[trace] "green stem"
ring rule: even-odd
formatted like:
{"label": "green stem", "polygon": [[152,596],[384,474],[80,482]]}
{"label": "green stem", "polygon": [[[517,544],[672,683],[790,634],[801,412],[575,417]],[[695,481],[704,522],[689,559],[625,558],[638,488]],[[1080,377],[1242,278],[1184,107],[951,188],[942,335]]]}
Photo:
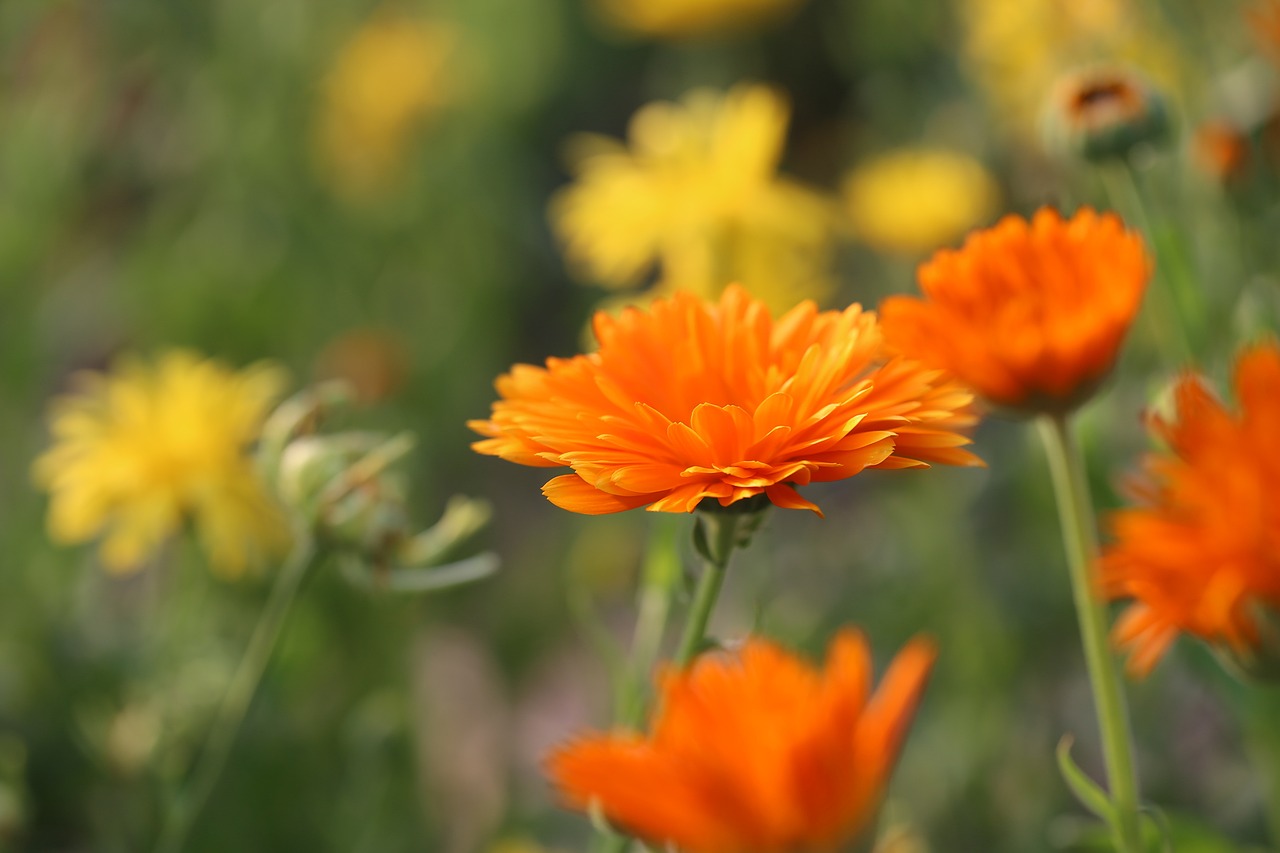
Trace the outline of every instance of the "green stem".
{"label": "green stem", "polygon": [[678,648],[675,661],[678,666],[685,667],[695,658],[703,642],[708,622],[721,588],[736,540],[737,525],[741,515],[734,512],[706,512],[699,515],[698,524],[702,525],[705,548],[699,548],[703,558],[703,567]]}
{"label": "green stem", "polygon": [[[701,536],[699,551],[703,557],[703,569],[688,614],[675,659],[677,666],[686,667],[697,654],[704,640],[706,629],[725,576],[730,557],[736,545],[737,528],[741,513],[725,513],[700,513],[696,522],[702,528],[695,536],[695,541]],[[601,833],[597,848],[602,853],[624,853],[632,842],[631,838],[615,833]],[[647,655],[648,643],[641,643],[641,633],[648,621],[642,612],[637,631],[637,641],[632,650]],[[643,704],[637,703],[627,708],[631,713],[642,714]],[[661,607],[661,618],[665,622],[665,602]],[[654,619],[659,612],[655,604]]]}
{"label": "green stem", "polygon": [[1092,506],[1081,459],[1065,415],[1043,415],[1038,422],[1049,463],[1068,561],[1072,588],[1102,742],[1110,795],[1116,816],[1113,832],[1116,849],[1125,853],[1141,853],[1141,837],[1138,790],[1126,706],[1116,662],[1109,649],[1107,633],[1108,618],[1105,605],[1095,593],[1092,580],[1092,566],[1099,553]]}
{"label": "green stem", "polygon": [[274,649],[286,616],[307,571],[314,561],[314,544],[308,532],[295,532],[295,546],[278,573],[267,602],[225,694],[204,746],[185,788],[178,793],[167,815],[155,848],[156,853],[177,853],[183,849],[193,826],[214,788],[226,764],[230,751]]}

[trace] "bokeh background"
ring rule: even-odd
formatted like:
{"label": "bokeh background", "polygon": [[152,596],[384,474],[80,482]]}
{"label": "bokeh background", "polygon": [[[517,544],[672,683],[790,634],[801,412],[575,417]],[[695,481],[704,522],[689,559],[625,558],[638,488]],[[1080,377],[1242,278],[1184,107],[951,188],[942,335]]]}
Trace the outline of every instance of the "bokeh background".
{"label": "bokeh background", "polygon": [[[574,177],[571,137],[584,132],[625,140],[631,116],[645,104],[748,82],[773,84],[791,103],[779,168],[827,204],[816,297],[828,308],[912,290],[915,264],[1007,211],[1086,204],[1117,208],[1149,234],[1161,271],[1114,380],[1081,419],[1096,498],[1106,507],[1147,443],[1139,417],[1187,362],[1221,379],[1239,342],[1275,329],[1277,240],[1275,13],[1266,4],[1192,0],[795,0],[758,17],[729,2],[640,3],[581,0],[178,0],[3,0],[0,28],[0,850],[137,851],[151,846],[166,795],[185,775],[267,592],[271,571],[230,583],[209,575],[195,546],[180,539],[135,576],[107,576],[92,550],[51,544],[29,463],[48,443],[45,409],[79,369],[105,369],[118,354],[186,346],[241,366],[267,358],[287,366],[297,387],[327,376],[348,377],[361,391],[360,426],[416,432],[412,497],[425,524],[456,493],[490,500],[495,519],[481,541],[504,561],[499,575],[467,588],[416,598],[358,591],[323,569],[304,587],[230,761],[189,846],[192,851],[586,850],[588,822],[558,810],[538,771],[545,750],[583,725],[608,726],[610,689],[599,636],[628,643],[646,545],[657,533],[687,539],[691,520],[637,512],[595,519],[568,515],[538,494],[546,473],[471,454],[466,420],[487,414],[494,378],[513,364],[580,352],[591,311],[681,283],[652,266],[623,288],[566,263],[547,209]],[[1027,424],[989,419],[975,436],[989,469],[869,474],[814,490],[828,518],[778,510],[734,569],[712,626],[724,638],[758,629],[817,655],[837,625],[864,625],[882,661],[918,631],[934,635],[943,653],[884,811],[903,851],[1083,850],[1091,831],[1052,763],[1058,737],[1073,731],[1080,765],[1101,772],[1091,708],[1044,463]],[[1130,692],[1145,795],[1173,812],[1185,851],[1268,848],[1268,820],[1279,831],[1277,724],[1203,650],[1187,643]],[[1135,73],[1165,100],[1173,128],[1165,141],[1133,151],[1132,168],[1086,163],[1043,138],[1064,75],[1101,65]]]}

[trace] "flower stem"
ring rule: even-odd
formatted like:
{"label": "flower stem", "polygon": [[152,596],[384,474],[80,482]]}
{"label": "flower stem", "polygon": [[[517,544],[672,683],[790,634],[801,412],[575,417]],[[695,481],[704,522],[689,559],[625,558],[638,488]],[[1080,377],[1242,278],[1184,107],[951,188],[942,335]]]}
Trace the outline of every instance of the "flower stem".
{"label": "flower stem", "polygon": [[681,667],[687,666],[696,656],[704,640],[706,628],[723,582],[732,552],[735,547],[738,521],[743,516],[734,512],[702,512],[697,523],[703,527],[700,533],[705,547],[698,548],[703,557],[702,570],[675,658],[676,664]]}
{"label": "flower stem", "polygon": [[194,823],[216,785],[275,646],[286,616],[307,571],[314,564],[315,548],[309,533],[296,531],[293,549],[279,571],[266,604],[225,694],[204,746],[186,786],[178,793],[167,815],[155,848],[156,853],[177,853],[183,849]]}
{"label": "flower stem", "polygon": [[1116,849],[1125,853],[1138,853],[1142,850],[1138,792],[1126,706],[1116,662],[1108,647],[1106,608],[1093,590],[1092,565],[1099,553],[1092,506],[1081,459],[1065,415],[1044,415],[1038,422],[1049,463],[1068,561],[1072,588],[1101,737],[1115,822],[1112,828]]}

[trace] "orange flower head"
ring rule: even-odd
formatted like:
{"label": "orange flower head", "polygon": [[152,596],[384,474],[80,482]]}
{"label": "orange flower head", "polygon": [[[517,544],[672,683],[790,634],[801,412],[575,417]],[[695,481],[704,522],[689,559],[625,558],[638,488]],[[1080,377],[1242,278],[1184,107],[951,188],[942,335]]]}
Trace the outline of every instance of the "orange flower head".
{"label": "orange flower head", "polygon": [[596,807],[615,825],[656,845],[669,844],[687,853],[788,853],[799,850],[833,850],[866,825],[880,798],[910,724],[935,657],[932,643],[918,638],[902,649],[871,697],[871,659],[862,634],[846,628],[832,640],[823,672],[763,639],[749,640],[735,655],[705,655],[686,670],[670,670],[659,676],[660,702],[649,737],[624,733],[579,737],[551,756],[547,770],[569,806],[581,809]]}
{"label": "orange flower head", "polygon": [[1250,158],[1250,144],[1247,135],[1226,121],[1217,120],[1206,122],[1198,127],[1193,138],[1193,154],[1195,163],[1204,174],[1223,185],[1240,182],[1245,176]]}
{"label": "orange flower head", "polygon": [[1184,376],[1174,389],[1175,418],[1151,417],[1151,429],[1168,447],[1144,460],[1145,477],[1137,489],[1140,505],[1113,513],[1109,522],[1114,541],[1098,563],[1101,586],[1109,597],[1136,599],[1114,627],[1115,641],[1131,650],[1130,670],[1138,675],[1148,673],[1181,631],[1226,647],[1244,661],[1260,652],[1259,612],[1280,611],[1280,501],[1274,492],[1280,469],[1280,346],[1272,342],[1244,351],[1233,373],[1239,412],[1229,411],[1196,375]]}
{"label": "orange flower head", "polygon": [[919,268],[918,277],[925,298],[889,297],[881,306],[882,325],[889,346],[928,365],[945,369],[997,406],[1033,412],[1068,410],[1088,397],[1112,367],[1124,336],[1137,312],[1152,266],[1140,236],[1128,231],[1116,216],[1083,209],[1067,220],[1048,208],[1039,210],[1030,221],[1009,215],[992,228],[972,233],[960,250],[941,250]]}
{"label": "orange flower head", "polygon": [[1066,75],[1057,84],[1046,115],[1045,130],[1051,147],[1095,162],[1127,156],[1137,144],[1161,142],[1169,133],[1168,111],[1163,96],[1139,75],[1126,69],[1096,68]]}
{"label": "orange flower head", "polygon": [[500,396],[489,419],[468,424],[487,439],[474,443],[475,450],[525,465],[573,469],[547,482],[542,492],[557,506],[583,514],[605,514],[647,505],[652,511],[690,512],[706,499],[724,506],[761,494],[778,507],[819,510],[792,486],[851,477],[865,468],[919,467],[931,462],[966,465],[982,463],[962,447],[970,442],[958,430],[972,424],[971,395],[940,372],[897,357],[885,362],[875,315],[854,305],[842,311],[822,312],[806,301],[775,321],[762,303],[733,285],[715,302],[681,293],[643,309],[629,308],[616,318],[598,312],[592,325],[600,346],[596,353],[546,361],[546,368],[519,364],[495,383]]}

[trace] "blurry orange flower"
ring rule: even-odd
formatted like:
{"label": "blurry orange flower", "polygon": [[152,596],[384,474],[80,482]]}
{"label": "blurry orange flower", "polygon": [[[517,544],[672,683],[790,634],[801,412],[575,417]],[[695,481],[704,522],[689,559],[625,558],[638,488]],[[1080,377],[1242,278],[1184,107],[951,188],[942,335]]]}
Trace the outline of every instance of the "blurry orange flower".
{"label": "blurry orange flower", "polygon": [[1057,81],[1046,116],[1046,130],[1050,146],[1065,153],[1096,161],[1124,157],[1137,145],[1158,143],[1167,136],[1169,128],[1168,114],[1163,96],[1139,74],[1131,70],[1117,67],[1099,67],[1071,73]]}
{"label": "blurry orange flower", "polygon": [[881,307],[883,331],[891,347],[926,364],[946,369],[996,405],[1032,411],[1062,411],[1084,400],[1110,369],[1126,332],[1137,311],[1152,266],[1140,236],[1128,231],[1116,216],[1082,209],[1067,221],[1051,209],[1041,209],[1030,221],[1009,215],[992,228],[971,234],[960,250],[942,250],[919,268],[918,277],[925,298],[889,297]]}
{"label": "blurry orange flower", "polygon": [[1144,466],[1147,477],[1138,490],[1140,506],[1113,513],[1109,524],[1115,539],[1100,561],[1100,581],[1109,597],[1137,599],[1116,624],[1114,639],[1133,650],[1129,668],[1136,673],[1149,672],[1179,632],[1189,632],[1211,642],[1222,642],[1246,657],[1260,636],[1252,608],[1259,605],[1280,609],[1280,503],[1274,495],[1280,477],[1280,346],[1273,342],[1244,351],[1237,364],[1233,379],[1240,413],[1229,412],[1196,375],[1185,376],[1174,389],[1175,418],[1151,417],[1151,428],[1168,450],[1148,456]]}
{"label": "blurry orange flower", "polygon": [[1229,184],[1239,180],[1244,176],[1249,164],[1250,152],[1249,139],[1244,133],[1226,121],[1216,120],[1203,123],[1196,129],[1193,141],[1194,160],[1201,171],[1221,184]]}
{"label": "blurry orange flower", "polygon": [[917,638],[900,652],[872,697],[870,654],[862,634],[846,628],[832,641],[823,672],[767,641],[753,638],[735,655],[704,655],[686,671],[668,671],[659,678],[661,698],[649,737],[633,734],[591,735],[572,742],[551,757],[548,770],[569,805],[583,809],[598,805],[610,822],[654,844],[670,844],[687,853],[789,853],[800,850],[832,850],[866,825],[878,802],[913,717],[936,653],[931,643]]}
{"label": "blurry orange flower", "polygon": [[519,364],[495,383],[501,397],[488,420],[471,421],[470,427],[488,438],[473,445],[477,451],[532,466],[573,468],[573,473],[550,479],[542,491],[557,506],[585,514],[610,513],[647,505],[653,511],[690,512],[705,498],[725,505],[761,494],[780,507],[819,510],[792,486],[851,477],[866,467],[901,468],[933,463],[979,464],[956,429],[972,424],[971,396],[936,372],[897,358],[884,364],[875,316],[854,304],[842,312],[819,312],[812,302],[802,303],[777,321],[741,288],[733,285],[714,303],[683,293],[645,309],[628,308],[617,318],[598,312],[593,323],[600,350],[568,359],[548,359],[546,368]]}

